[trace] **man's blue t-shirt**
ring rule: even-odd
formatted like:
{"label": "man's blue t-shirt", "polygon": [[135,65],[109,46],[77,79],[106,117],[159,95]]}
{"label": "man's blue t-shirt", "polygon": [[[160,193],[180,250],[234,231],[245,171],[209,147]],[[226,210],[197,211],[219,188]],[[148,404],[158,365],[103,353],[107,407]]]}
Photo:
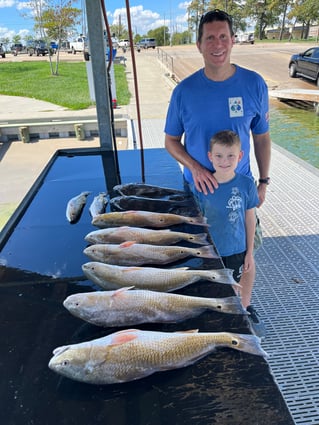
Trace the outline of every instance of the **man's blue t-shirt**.
{"label": "man's blue t-shirt", "polygon": [[[212,81],[205,76],[204,69],[199,70],[184,80],[176,86],[173,92],[167,114],[165,129],[165,133],[172,136],[180,136],[185,134],[184,141],[185,148],[188,154],[208,169],[212,170],[212,166],[207,156],[211,137],[216,133],[223,130],[232,130],[238,134],[242,144],[244,155],[237,168],[236,172],[251,176],[249,155],[250,151],[250,132],[257,134],[263,134],[269,130],[268,117],[268,90],[264,80],[258,73],[236,66],[236,71],[233,76],[226,80],[221,82]],[[192,176],[189,170],[185,168],[184,175],[187,182],[192,182]]]}
{"label": "man's blue t-shirt", "polygon": [[234,178],[228,182],[224,183],[219,183],[219,187],[214,192],[207,195],[196,191],[196,196],[198,200],[204,216],[207,217],[207,221],[210,226],[208,230],[219,253],[223,257],[241,253],[246,251],[246,241],[245,214],[247,210],[256,207],[259,202],[257,191],[254,181],[249,177],[237,173]]}

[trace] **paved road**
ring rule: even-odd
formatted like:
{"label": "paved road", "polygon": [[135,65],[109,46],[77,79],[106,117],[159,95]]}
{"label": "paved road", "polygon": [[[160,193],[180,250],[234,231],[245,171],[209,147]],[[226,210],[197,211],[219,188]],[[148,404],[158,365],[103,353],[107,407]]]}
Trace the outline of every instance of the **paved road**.
{"label": "paved road", "polygon": [[[317,86],[310,81],[288,77],[288,67],[290,56],[295,53],[306,50],[310,45],[307,43],[288,43],[259,43],[252,45],[242,45],[236,44],[233,48],[231,59],[235,63],[253,70],[261,74],[265,79],[270,90],[276,89],[297,88],[313,89]],[[189,46],[177,46],[161,48],[165,54],[159,53],[166,64],[178,78],[179,80],[184,78],[196,70],[203,66],[203,60],[195,45]]]}

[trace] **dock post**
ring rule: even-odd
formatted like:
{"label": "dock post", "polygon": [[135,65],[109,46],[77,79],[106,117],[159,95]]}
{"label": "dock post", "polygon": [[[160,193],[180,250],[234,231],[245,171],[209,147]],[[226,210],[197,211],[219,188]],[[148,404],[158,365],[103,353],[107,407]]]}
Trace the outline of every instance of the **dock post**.
{"label": "dock post", "polygon": [[29,143],[30,141],[29,127],[25,126],[21,127],[19,127],[19,134],[20,140],[24,143]]}

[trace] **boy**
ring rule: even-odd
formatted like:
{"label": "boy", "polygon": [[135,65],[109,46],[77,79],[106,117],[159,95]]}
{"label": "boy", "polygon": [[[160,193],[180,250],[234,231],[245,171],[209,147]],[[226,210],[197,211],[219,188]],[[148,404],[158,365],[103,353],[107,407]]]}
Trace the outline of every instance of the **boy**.
{"label": "boy", "polygon": [[[214,176],[218,183],[218,188],[212,193],[206,195],[202,192],[196,192],[203,214],[207,217],[210,226],[209,231],[225,266],[234,270],[234,278],[242,287],[240,292],[242,303],[249,313],[257,314],[250,304],[253,282],[244,275],[254,269],[254,259],[253,254],[256,219],[255,214],[255,208],[259,203],[257,189],[251,177],[236,173],[236,169],[243,156],[240,139],[237,134],[229,130],[217,132],[211,139],[208,157],[214,169]],[[250,320],[254,332],[260,336],[264,335],[264,326],[260,320],[256,328],[255,321]]]}

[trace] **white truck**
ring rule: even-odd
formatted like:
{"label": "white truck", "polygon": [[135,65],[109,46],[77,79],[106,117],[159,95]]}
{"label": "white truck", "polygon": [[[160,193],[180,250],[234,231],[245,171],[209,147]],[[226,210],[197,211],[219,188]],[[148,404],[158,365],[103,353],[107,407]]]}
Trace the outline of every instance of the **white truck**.
{"label": "white truck", "polygon": [[70,53],[76,54],[78,52],[82,52],[83,53],[88,50],[87,47],[87,41],[85,36],[81,35],[80,36],[75,39],[75,40],[70,42],[69,50],[69,54]]}

